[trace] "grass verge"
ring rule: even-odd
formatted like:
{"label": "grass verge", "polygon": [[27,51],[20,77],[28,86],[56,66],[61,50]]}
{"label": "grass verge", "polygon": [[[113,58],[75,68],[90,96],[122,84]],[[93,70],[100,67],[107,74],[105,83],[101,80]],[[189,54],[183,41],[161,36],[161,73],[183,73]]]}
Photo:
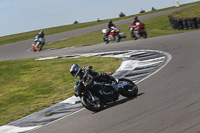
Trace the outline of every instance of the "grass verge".
{"label": "grass verge", "polygon": [[[82,23],[76,24],[66,25],[55,27],[43,29],[45,33],[45,35],[50,35],[63,32],[79,29],[102,24],[107,23],[107,19],[105,20],[100,21],[102,22],[95,22],[97,21]],[[0,45],[4,45],[7,44],[21,41],[29,39],[33,39],[35,36],[39,31],[40,30],[34,30],[36,31],[31,31],[29,32],[16,34],[0,37]],[[160,10],[150,11],[145,13],[132,15],[126,17],[118,18],[114,18],[111,20],[116,21],[131,18],[136,15],[138,16],[145,15],[149,14],[163,11],[176,8],[177,7],[168,7],[170,8],[158,9]],[[198,1],[199,2],[188,3],[190,4],[185,4],[181,5],[181,7],[193,4],[199,4],[200,2]]]}
{"label": "grass verge", "polygon": [[[60,41],[44,46],[43,49],[60,48],[68,47],[81,46],[93,45],[96,44],[103,43],[103,36],[101,32],[101,30],[97,31],[74,37],[73,37]],[[148,37],[153,37],[166,35],[180,33],[192,31],[193,30],[175,30],[171,28],[170,23],[168,17],[168,15],[165,15],[161,16],[144,20],[141,22],[145,23],[146,27],[146,32],[147,30]],[[117,27],[121,29],[121,32],[125,32],[127,35],[127,39],[125,40],[132,40],[129,29],[127,28],[131,25],[129,24],[124,24]]]}
{"label": "grass verge", "polygon": [[200,4],[189,8],[188,8],[178,11],[176,11],[170,15],[174,18],[185,18],[196,17],[200,17]]}
{"label": "grass verge", "polygon": [[23,117],[32,113],[38,111],[61,101],[73,95],[74,91],[73,87],[77,79],[73,78],[69,72],[70,66],[75,63],[79,64],[82,66],[87,66],[92,65],[94,70],[98,72],[105,72],[110,71],[115,72],[118,67],[122,64],[120,59],[112,58],[107,58],[99,57],[93,56],[95,57],[87,57],[68,59],[54,59],[50,60],[36,61],[33,59],[16,60],[8,61],[4,61],[0,62],[0,126]]}

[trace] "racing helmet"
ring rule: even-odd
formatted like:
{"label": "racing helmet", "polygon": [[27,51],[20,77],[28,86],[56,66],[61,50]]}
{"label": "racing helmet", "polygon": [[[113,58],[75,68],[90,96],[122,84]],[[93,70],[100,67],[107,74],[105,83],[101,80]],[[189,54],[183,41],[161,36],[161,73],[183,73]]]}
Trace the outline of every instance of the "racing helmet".
{"label": "racing helmet", "polygon": [[137,20],[138,20],[138,17],[136,16],[132,19]]}
{"label": "racing helmet", "polygon": [[79,73],[80,73],[81,69],[81,67],[77,64],[73,64],[70,68],[70,72],[73,77],[76,78]]}
{"label": "racing helmet", "polygon": [[112,20],[109,20],[108,23],[111,24],[112,22]]}
{"label": "racing helmet", "polygon": [[43,30],[42,30],[37,34],[43,34]]}

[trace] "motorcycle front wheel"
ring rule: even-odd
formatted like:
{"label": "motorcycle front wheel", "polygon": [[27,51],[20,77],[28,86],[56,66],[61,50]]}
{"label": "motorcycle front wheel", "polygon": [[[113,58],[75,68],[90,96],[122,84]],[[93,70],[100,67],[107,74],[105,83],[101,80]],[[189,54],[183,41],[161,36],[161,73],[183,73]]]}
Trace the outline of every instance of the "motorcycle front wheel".
{"label": "motorcycle front wheel", "polygon": [[120,94],[125,97],[133,97],[137,96],[138,92],[138,88],[136,84],[133,82],[127,79],[119,79],[119,83],[122,82],[126,82],[127,84],[127,85],[121,88],[120,89]]}
{"label": "motorcycle front wheel", "polygon": [[134,40],[137,40],[137,37],[136,37],[134,32],[132,31],[131,30],[131,35]]}
{"label": "motorcycle front wheel", "polygon": [[144,39],[148,38],[147,37],[147,32],[144,30],[142,34]]}
{"label": "motorcycle front wheel", "polygon": [[39,44],[39,51],[41,51],[43,47],[43,44]]}
{"label": "motorcycle front wheel", "polygon": [[34,45],[32,48],[33,52],[36,52]]}
{"label": "motorcycle front wheel", "polygon": [[81,97],[81,102],[84,107],[89,110],[95,112],[101,111],[104,107],[104,104],[102,100],[100,99],[93,101],[92,102],[92,98],[88,95],[85,95]]}
{"label": "motorcycle front wheel", "polygon": [[108,37],[106,35],[103,37],[103,41],[107,44],[109,43]]}
{"label": "motorcycle front wheel", "polygon": [[117,42],[120,42],[121,38],[119,34],[115,36]]}

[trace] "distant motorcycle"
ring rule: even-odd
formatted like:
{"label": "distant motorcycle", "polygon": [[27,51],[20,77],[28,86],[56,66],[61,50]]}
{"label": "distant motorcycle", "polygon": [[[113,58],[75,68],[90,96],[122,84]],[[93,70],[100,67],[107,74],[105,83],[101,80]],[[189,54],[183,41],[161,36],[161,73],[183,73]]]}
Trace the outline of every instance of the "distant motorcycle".
{"label": "distant motorcycle", "polygon": [[32,43],[33,51],[33,52],[40,51],[42,50],[43,46],[45,43],[45,38],[40,37],[36,36],[35,37],[33,45]]}
{"label": "distant motorcycle", "polygon": [[136,22],[136,26],[130,26],[129,28],[131,32],[131,35],[134,40],[136,40],[140,37],[142,37],[146,39],[147,37],[147,33],[145,29],[145,25],[141,22]]}
{"label": "distant motorcycle", "polygon": [[119,28],[112,27],[110,32],[108,36],[106,36],[106,35],[108,31],[108,29],[103,29],[102,32],[104,35],[103,39],[106,44],[110,42],[111,41],[121,42],[119,41],[122,39],[126,39],[126,34],[124,33],[120,33],[120,32]]}
{"label": "distant motorcycle", "polygon": [[102,81],[96,82],[98,81],[93,81],[93,84],[88,87],[87,88],[83,82],[83,81],[76,82],[75,85],[75,96],[80,97],[82,105],[87,109],[91,111],[96,112],[100,111],[104,109],[104,105],[110,103],[110,102],[114,102],[117,100],[118,100],[120,93],[122,96],[129,97],[133,97],[137,96],[138,92],[138,88],[136,84],[133,82],[127,79],[120,79],[116,80],[112,77],[115,81],[109,82]]}

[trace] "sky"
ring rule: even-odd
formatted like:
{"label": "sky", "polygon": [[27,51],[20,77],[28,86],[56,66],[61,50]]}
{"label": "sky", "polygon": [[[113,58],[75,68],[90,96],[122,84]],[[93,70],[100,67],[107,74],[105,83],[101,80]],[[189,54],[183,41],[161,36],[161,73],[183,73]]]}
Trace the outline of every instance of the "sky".
{"label": "sky", "polygon": [[[0,37],[8,35],[37,30],[58,26],[72,24],[76,20],[81,23],[83,22],[96,21],[98,17],[100,20],[119,17],[119,13],[122,12],[128,16],[129,15],[137,14],[142,9],[146,11],[150,11],[153,7],[159,9],[168,7],[175,6],[175,0],[140,0],[142,1],[136,0],[0,0]],[[199,0],[179,0],[179,3],[182,4],[194,2]]]}

